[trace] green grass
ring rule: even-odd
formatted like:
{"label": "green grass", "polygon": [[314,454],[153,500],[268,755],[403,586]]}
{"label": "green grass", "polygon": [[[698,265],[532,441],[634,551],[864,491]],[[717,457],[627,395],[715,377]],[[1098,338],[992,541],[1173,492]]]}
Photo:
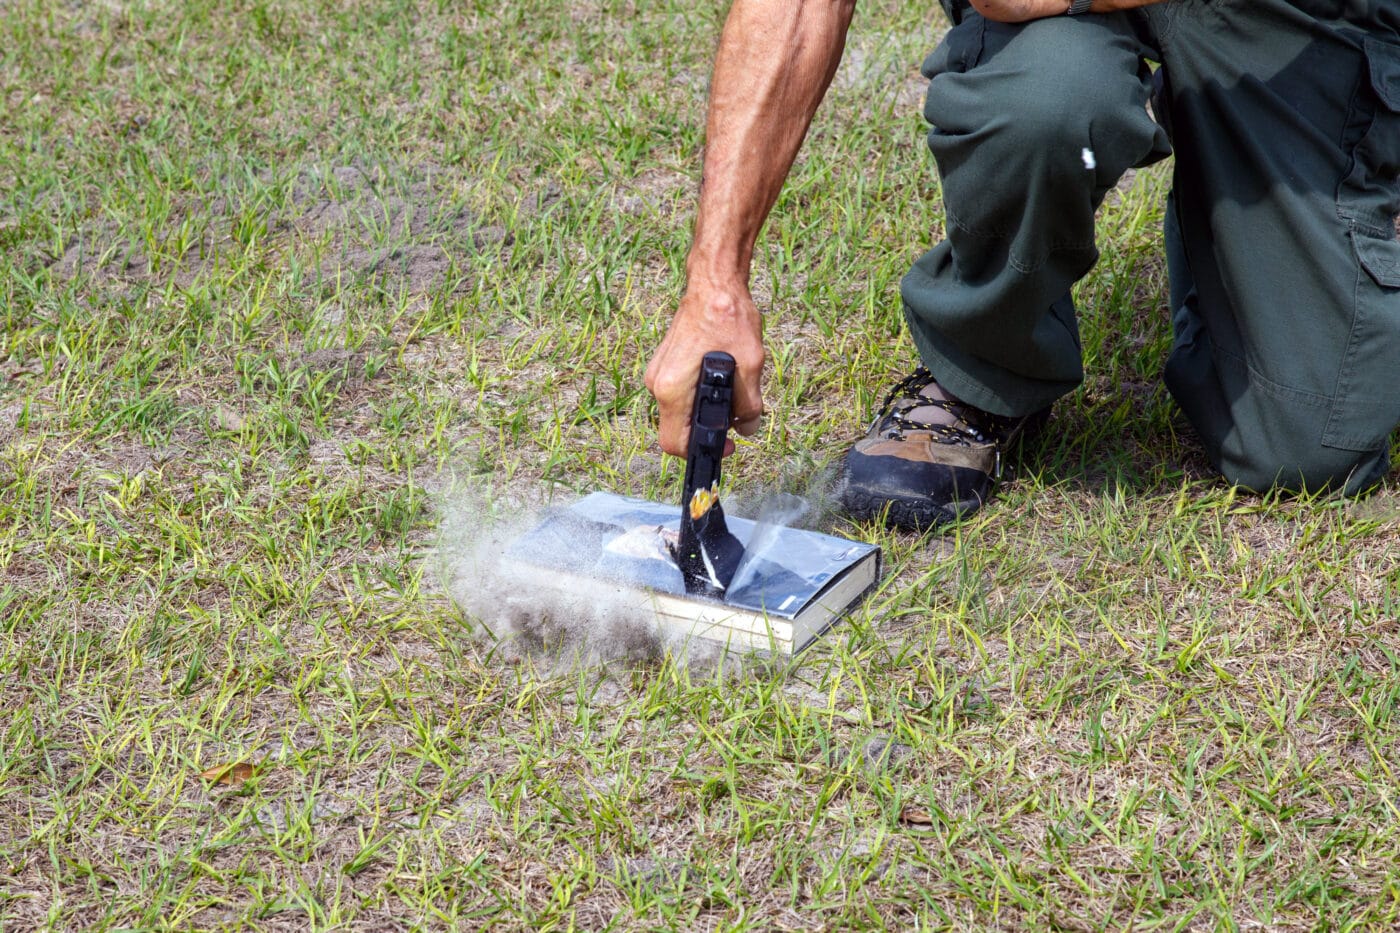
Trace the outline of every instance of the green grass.
{"label": "green grass", "polygon": [[[702,669],[672,659],[577,668],[516,656],[444,596],[431,559],[440,524],[465,484],[527,501],[599,488],[669,500],[680,474],[655,451],[641,372],[675,302],[695,203],[708,66],[724,10],[714,5],[209,0],[83,4],[15,0],[0,13],[0,928],[878,929],[1389,929],[1400,920],[1397,784],[1400,689],[1399,504],[1394,480],[1365,502],[1255,498],[1219,485],[1157,379],[1168,343],[1159,230],[1166,172],[1139,172],[1103,207],[1103,262],[1079,289],[1088,375],[993,507],[943,535],[922,540],[834,520],[832,530],[880,542],[891,572],[879,594],[796,665]],[[911,356],[898,311],[897,278],[941,230],[937,180],[920,140],[918,61],[943,27],[934,7],[877,2],[858,11],[849,56],[762,241],[755,272],[772,358],[766,427],[727,467],[736,493],[807,482],[854,436]],[[218,783],[220,769],[255,764],[248,780]]]}

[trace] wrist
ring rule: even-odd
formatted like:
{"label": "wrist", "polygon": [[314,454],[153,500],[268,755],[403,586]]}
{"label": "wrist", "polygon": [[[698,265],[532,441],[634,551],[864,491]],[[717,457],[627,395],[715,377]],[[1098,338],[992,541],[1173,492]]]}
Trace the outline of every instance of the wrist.
{"label": "wrist", "polygon": [[680,304],[680,311],[717,323],[729,323],[758,316],[757,309],[745,285],[720,287],[707,282],[689,284]]}
{"label": "wrist", "polygon": [[693,251],[686,262],[686,294],[713,294],[748,295],[749,263],[748,258],[735,255],[718,257]]}

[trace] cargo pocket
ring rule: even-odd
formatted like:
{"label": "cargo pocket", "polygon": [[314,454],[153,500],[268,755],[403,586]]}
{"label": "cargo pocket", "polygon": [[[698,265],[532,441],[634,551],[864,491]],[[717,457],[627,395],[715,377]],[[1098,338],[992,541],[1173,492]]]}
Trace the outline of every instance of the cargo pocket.
{"label": "cargo pocket", "polygon": [[1392,226],[1388,236],[1377,236],[1356,229],[1351,236],[1358,263],[1355,316],[1330,415],[1322,441],[1325,446],[1355,451],[1376,451],[1385,446],[1400,420],[1400,393],[1397,389],[1397,373],[1400,369],[1400,246]]}
{"label": "cargo pocket", "polygon": [[1355,451],[1373,451],[1383,448],[1400,419],[1400,392],[1396,388],[1396,373],[1400,366],[1400,242],[1396,241],[1395,219],[1400,204],[1400,46],[1368,37],[1365,41],[1367,84],[1358,90],[1352,118],[1369,121],[1353,150],[1351,169],[1338,191],[1338,213],[1351,222],[1351,241],[1357,264],[1354,316],[1346,352],[1341,364],[1331,411],[1322,440],[1325,446]]}
{"label": "cargo pocket", "polygon": [[1400,213],[1400,45],[1368,37],[1363,41],[1367,70],[1366,85],[1358,90],[1353,106],[1352,120],[1367,122],[1367,129],[1355,145],[1348,173],[1339,187],[1337,198],[1339,215],[1379,238],[1395,238],[1395,216]]}

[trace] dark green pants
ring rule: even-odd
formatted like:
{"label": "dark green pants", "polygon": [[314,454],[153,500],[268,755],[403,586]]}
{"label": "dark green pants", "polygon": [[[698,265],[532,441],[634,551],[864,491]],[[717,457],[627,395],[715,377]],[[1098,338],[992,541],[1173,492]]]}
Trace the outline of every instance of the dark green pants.
{"label": "dark green pants", "polygon": [[[1050,18],[1016,26],[985,21],[956,2],[953,28],[923,67],[931,81],[925,110],[947,210],[947,238],[918,261],[901,285],[912,333],[924,362],[954,394],[993,413],[1017,415],[1036,411],[1077,386],[1083,376],[1075,310],[1068,291],[1095,263],[1094,210],[1125,171],[1176,154],[1166,234],[1175,343],[1165,371],[1166,384],[1200,435],[1210,458],[1228,480],[1253,488],[1364,490],[1388,470],[1388,437],[1400,421],[1400,249],[1394,225],[1400,194],[1400,0],[1174,0],[1126,13]],[[1145,108],[1154,87],[1147,60],[1162,63],[1155,123]]]}

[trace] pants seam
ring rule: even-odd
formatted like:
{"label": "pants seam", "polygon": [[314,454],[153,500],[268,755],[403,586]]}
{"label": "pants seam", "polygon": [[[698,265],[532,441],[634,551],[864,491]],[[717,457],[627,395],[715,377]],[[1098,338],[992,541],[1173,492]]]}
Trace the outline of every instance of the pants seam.
{"label": "pants seam", "polygon": [[[1007,264],[1022,274],[1032,274],[1040,270],[1054,254],[1070,252],[1089,252],[1095,249],[1094,239],[1084,241],[1064,241],[1053,243],[1048,247],[1044,256],[1032,263],[1019,258],[1008,249]],[[973,229],[960,220],[952,211],[945,209],[945,215],[949,224],[968,236],[979,240],[988,241],[1004,240],[1009,238],[1008,233],[996,231],[992,232],[983,232]]]}
{"label": "pants seam", "polygon": [[1228,364],[1233,368],[1246,372],[1254,382],[1254,387],[1263,393],[1279,400],[1290,401],[1320,409],[1327,409],[1335,402],[1332,398],[1281,384],[1270,379],[1261,373],[1242,356],[1213,345],[1210,352],[1216,357],[1217,365]]}

